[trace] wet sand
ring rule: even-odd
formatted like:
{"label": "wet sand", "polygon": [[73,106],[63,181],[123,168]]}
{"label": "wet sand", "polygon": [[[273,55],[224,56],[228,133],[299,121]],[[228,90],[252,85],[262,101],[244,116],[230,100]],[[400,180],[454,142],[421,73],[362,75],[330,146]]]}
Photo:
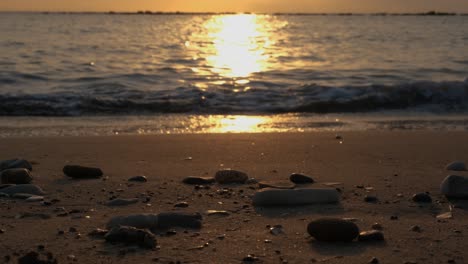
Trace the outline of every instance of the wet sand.
{"label": "wet sand", "polygon": [[[457,160],[468,161],[468,132],[391,132],[370,131],[342,133],[343,140],[337,140],[334,133],[327,132],[313,133],[180,135],[84,137],[26,138],[0,139],[0,160],[21,157],[33,162],[33,183],[40,186],[47,192],[46,201],[56,201],[51,206],[0,197],[0,228],[4,231],[0,236],[0,257],[9,256],[13,264],[17,257],[42,245],[56,257],[59,263],[178,263],[241,263],[244,257],[253,253],[262,263],[368,263],[374,256],[382,263],[463,263],[467,261],[466,242],[468,211],[462,208],[453,208],[453,219],[438,221],[435,216],[450,210],[450,204],[439,192],[439,184],[449,174],[468,175],[446,171],[445,164]],[[257,180],[287,181],[292,172],[302,172],[311,176],[320,183],[336,183],[342,192],[342,202],[337,205],[322,205],[270,208],[255,208],[250,197],[257,191],[257,185],[248,184],[227,186],[213,185],[207,190],[197,190],[181,181],[188,176],[213,176],[216,170],[230,168],[244,171]],[[97,227],[104,228],[111,216],[141,213],[159,213],[169,211],[198,212],[203,214],[203,227],[199,230],[175,228],[176,235],[157,234],[158,246],[157,250],[147,250],[121,245],[111,245],[102,240],[91,238],[87,234]],[[370,230],[373,223],[381,223],[386,242],[321,243],[307,235],[307,224],[312,220],[324,216],[354,218],[361,231]],[[62,169],[65,164],[77,164],[99,167],[104,171],[105,178],[94,180],[73,180],[63,175]],[[104,204],[114,197],[141,199],[139,203],[122,207],[109,207]],[[429,191],[434,202],[429,205],[418,205],[411,200],[412,194]],[[209,209],[228,210],[229,216],[208,216],[203,213]],[[282,225],[285,233],[276,236],[270,233],[267,225]],[[144,174],[149,180],[145,183],[129,183],[127,178]],[[49,219],[19,216],[26,212],[51,215]],[[378,203],[364,203],[365,195],[376,195]],[[174,208],[178,202],[188,202],[188,208]],[[416,224],[423,230],[417,233],[409,229]],[[59,216],[62,209],[75,213]],[[230,188],[223,194],[216,191],[224,188]],[[455,207],[465,207],[463,202]]]}

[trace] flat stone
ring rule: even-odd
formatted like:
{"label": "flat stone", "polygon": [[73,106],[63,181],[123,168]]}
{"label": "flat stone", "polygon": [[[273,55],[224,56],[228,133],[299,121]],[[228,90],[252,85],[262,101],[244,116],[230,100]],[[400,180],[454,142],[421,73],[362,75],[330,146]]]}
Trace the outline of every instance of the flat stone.
{"label": "flat stone", "polygon": [[63,169],[63,173],[68,176],[73,178],[80,179],[86,179],[99,178],[103,176],[103,171],[99,168],[88,167],[77,165],[65,165]]}
{"label": "flat stone", "polygon": [[270,189],[264,189],[256,192],[253,197],[253,204],[256,206],[287,206],[296,205],[319,204],[335,203],[339,202],[340,198],[340,194],[336,189],[332,188],[319,188],[297,189],[288,190],[274,189],[268,188]]}
{"label": "flat stone", "polygon": [[231,184],[238,183],[242,184],[246,182],[248,179],[248,175],[244,172],[239,171],[235,170],[227,169],[226,170],[222,170],[218,171],[215,175],[215,179],[217,183],[224,184]]}
{"label": "flat stone", "polygon": [[182,182],[186,184],[193,185],[206,185],[211,184],[215,182],[215,178],[211,177],[200,177],[190,176],[185,178],[184,178]]}
{"label": "flat stone", "polygon": [[37,195],[44,195],[45,193],[41,188],[35,185],[31,184],[23,184],[21,185],[16,185],[5,188],[0,191],[3,193],[5,193],[11,196],[17,193],[23,193]]}
{"label": "flat stone", "polygon": [[432,199],[430,195],[426,193],[420,193],[413,195],[412,200],[417,203],[432,203]]}
{"label": "flat stone", "polygon": [[88,233],[88,236],[96,238],[104,238],[105,236],[109,231],[110,230],[97,228],[92,231]]}
{"label": "flat stone", "polygon": [[294,173],[290,175],[290,181],[296,184],[310,184],[315,182],[312,177],[309,176],[301,173]]}
{"label": "flat stone", "polygon": [[359,234],[359,228],[355,223],[341,219],[335,218],[322,218],[313,221],[309,223],[307,229],[308,233],[318,241],[331,242],[350,242],[356,238]]}
{"label": "flat stone", "polygon": [[158,214],[157,223],[157,228],[164,229],[168,229],[174,227],[191,228],[196,229],[201,228],[202,224],[202,218],[201,214],[197,213],[192,213],[172,212],[168,212],[166,213],[162,213]]}
{"label": "flat stone", "polygon": [[32,180],[33,179],[28,169],[20,168],[16,168],[14,169],[10,169],[4,170],[0,173],[1,183],[6,184],[29,184]]}
{"label": "flat stone", "polygon": [[106,226],[109,229],[120,226],[129,226],[142,229],[153,229],[157,227],[158,216],[155,214],[135,214],[137,215],[120,216],[116,216],[110,219]]}
{"label": "flat stone", "polygon": [[174,206],[174,207],[181,208],[185,208],[189,207],[189,204],[186,202],[178,202],[180,203],[176,203]]}
{"label": "flat stone", "polygon": [[110,230],[105,236],[105,241],[112,243],[135,244],[143,248],[153,249],[156,248],[157,242],[155,235],[146,229],[138,229],[134,227],[124,226],[115,227]]}
{"label": "flat stone", "polygon": [[296,185],[290,182],[272,181],[262,181],[258,183],[260,189],[268,188],[279,189],[293,189],[297,186]]}
{"label": "flat stone", "polygon": [[443,213],[436,216],[437,219],[440,220],[445,220],[452,219],[453,217],[453,216],[452,212],[445,212],[447,213]]}
{"label": "flat stone", "polygon": [[0,171],[6,170],[8,169],[23,168],[32,171],[32,165],[27,160],[21,159],[12,159],[10,160],[6,160],[0,161]]}
{"label": "flat stone", "polygon": [[29,202],[40,202],[44,200],[44,197],[43,196],[39,196],[33,195],[35,196],[31,196],[24,201]]}
{"label": "flat stone", "polygon": [[384,241],[385,240],[383,232],[382,232],[378,230],[373,230],[369,231],[365,231],[360,233],[358,237],[358,241],[363,242],[382,241]]}
{"label": "flat stone", "polygon": [[229,212],[222,210],[207,210],[205,213],[209,216],[229,216],[230,214]]}
{"label": "flat stone", "polygon": [[445,178],[441,184],[440,189],[442,194],[449,198],[459,198],[464,199],[468,198],[468,177],[463,176],[451,175]]}
{"label": "flat stone", "polygon": [[145,176],[139,175],[141,176],[135,176],[128,179],[128,181],[133,182],[147,182],[147,177]]}
{"label": "flat stone", "polygon": [[125,206],[138,203],[139,201],[139,199],[135,198],[131,199],[127,199],[120,198],[109,201],[106,205],[109,206]]}
{"label": "flat stone", "polygon": [[465,171],[467,170],[466,165],[464,162],[460,161],[456,161],[451,163],[446,166],[446,170],[457,171]]}

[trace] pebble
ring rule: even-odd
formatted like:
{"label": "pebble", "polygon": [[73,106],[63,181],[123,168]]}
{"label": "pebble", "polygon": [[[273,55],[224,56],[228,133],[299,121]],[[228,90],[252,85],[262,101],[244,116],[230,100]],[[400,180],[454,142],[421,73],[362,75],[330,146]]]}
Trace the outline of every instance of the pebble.
{"label": "pebble", "polygon": [[281,225],[276,225],[270,228],[270,232],[271,234],[276,236],[284,233],[283,228]]}
{"label": "pebble", "polygon": [[455,171],[466,171],[467,169],[465,163],[461,161],[454,161],[446,166],[446,170]]}
{"label": "pebble", "polygon": [[253,197],[253,204],[256,206],[282,206],[301,205],[312,204],[335,203],[339,202],[340,198],[340,194],[336,189],[332,188],[319,188],[297,189],[288,190],[284,189],[272,189],[264,189],[256,192]]}
{"label": "pebble", "polygon": [[24,201],[29,202],[41,202],[45,199],[44,198],[43,196],[39,196],[33,195],[35,196],[31,196]]}
{"label": "pebble", "polygon": [[110,230],[105,236],[105,240],[108,242],[113,243],[136,244],[141,247],[144,248],[152,249],[156,248],[157,242],[155,235],[148,230],[144,229],[139,229],[134,227],[124,226],[115,227]]}
{"label": "pebble", "polygon": [[147,182],[147,177],[145,176],[140,175],[142,176],[135,176],[128,179],[128,181],[133,182]]}
{"label": "pebble", "polygon": [[29,170],[22,168],[14,168],[16,169],[11,169],[3,170],[0,175],[2,185],[3,184],[29,184],[33,179],[31,175]]}
{"label": "pebble", "polygon": [[307,175],[300,173],[292,173],[289,178],[291,182],[295,183],[296,184],[310,184],[315,182],[313,178]]}
{"label": "pebble", "polygon": [[215,181],[221,184],[228,184],[241,183],[241,184],[245,183],[248,179],[248,175],[244,172],[239,171],[235,170],[228,169],[224,170],[221,170],[215,173]]}
{"label": "pebble", "polygon": [[136,198],[128,199],[119,198],[110,201],[105,205],[110,206],[125,206],[138,203],[139,201],[140,200]]}
{"label": "pebble", "polygon": [[451,175],[445,178],[441,184],[440,189],[442,194],[449,198],[468,198],[468,177],[463,176]]}
{"label": "pebble", "polygon": [[376,230],[372,230],[370,231],[365,231],[360,233],[358,237],[358,241],[363,242],[382,241],[384,241],[385,240],[383,232]]}
{"label": "pebble", "polygon": [[260,189],[268,188],[279,189],[293,189],[296,187],[295,184],[288,182],[267,181],[263,181],[258,183]]}
{"label": "pebble", "polygon": [[416,226],[412,226],[410,229],[411,231],[420,233],[421,231],[422,233],[422,230],[420,226],[414,225]]}
{"label": "pebble", "polygon": [[110,230],[97,228],[92,231],[88,233],[88,236],[98,238],[104,238],[105,236],[109,231]]}
{"label": "pebble", "polygon": [[0,161],[0,171],[6,170],[8,169],[23,168],[32,171],[32,167],[31,163],[26,160],[22,159],[12,159],[10,160],[6,160]]}
{"label": "pebble", "polygon": [[378,202],[378,198],[376,196],[366,195],[364,199],[365,202],[370,203],[376,203]]}
{"label": "pebble", "polygon": [[191,176],[184,178],[182,182],[189,185],[205,185],[212,184],[215,182],[215,178],[211,177],[198,177]]}
{"label": "pebble", "polygon": [[181,208],[185,208],[189,207],[189,204],[186,202],[180,202],[176,204],[175,203],[174,207]]}
{"label": "pebble", "polygon": [[418,193],[413,195],[412,200],[417,203],[432,203],[432,199],[430,195],[427,193]]}
{"label": "pebble", "polygon": [[209,216],[229,216],[230,214],[229,212],[222,210],[207,210],[205,213]]}
{"label": "pebble", "polygon": [[374,257],[367,263],[372,264],[379,264],[380,263],[378,259],[375,257]]}
{"label": "pebble", "polygon": [[248,256],[244,257],[242,261],[245,263],[250,263],[259,261],[259,258],[249,254],[250,255],[246,255]]}
{"label": "pebble", "polygon": [[436,216],[437,219],[439,220],[443,220],[452,219],[453,217],[452,213],[450,212],[446,212],[448,213],[443,213]]}
{"label": "pebble", "polygon": [[359,234],[359,228],[355,223],[341,219],[335,218],[322,218],[313,221],[309,223],[307,228],[307,232],[318,241],[333,242],[349,242],[355,239]]}
{"label": "pebble", "polygon": [[383,230],[383,226],[382,225],[378,223],[374,223],[371,227],[373,228],[371,229],[378,230]]}
{"label": "pebble", "polygon": [[1,192],[7,194],[11,196],[17,193],[23,193],[37,195],[44,195],[45,193],[41,188],[36,185],[30,184],[24,184],[20,185],[16,185],[1,189]]}
{"label": "pebble", "polygon": [[103,176],[103,171],[99,168],[86,167],[78,165],[65,165],[63,169],[63,173],[68,176],[73,178],[80,179],[99,178]]}

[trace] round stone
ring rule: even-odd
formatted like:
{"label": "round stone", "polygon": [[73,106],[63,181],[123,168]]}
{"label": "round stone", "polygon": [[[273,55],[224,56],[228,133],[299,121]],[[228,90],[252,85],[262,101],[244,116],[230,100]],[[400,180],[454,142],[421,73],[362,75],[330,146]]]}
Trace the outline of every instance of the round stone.
{"label": "round stone", "polygon": [[349,242],[355,239],[359,234],[359,228],[355,223],[341,219],[335,218],[322,218],[310,222],[307,228],[308,233],[318,241],[331,242]]}
{"label": "round stone", "polygon": [[430,195],[426,193],[420,193],[413,195],[412,200],[417,203],[432,203],[432,199]]}
{"label": "round stone", "polygon": [[32,179],[33,179],[28,169],[20,168],[16,168],[14,169],[9,169],[2,171],[0,175],[2,184],[27,184],[31,183]]}
{"label": "round stone", "polygon": [[440,189],[442,194],[450,198],[468,198],[468,177],[463,176],[451,175],[445,178],[441,184]]}
{"label": "round stone", "polygon": [[227,169],[226,170],[222,170],[218,171],[215,175],[215,179],[217,183],[224,184],[231,184],[238,183],[242,184],[246,182],[248,179],[248,175],[244,172],[239,171],[235,170]]}
{"label": "round stone", "polygon": [[316,182],[310,176],[300,173],[294,173],[290,175],[290,181],[296,184],[308,184]]}

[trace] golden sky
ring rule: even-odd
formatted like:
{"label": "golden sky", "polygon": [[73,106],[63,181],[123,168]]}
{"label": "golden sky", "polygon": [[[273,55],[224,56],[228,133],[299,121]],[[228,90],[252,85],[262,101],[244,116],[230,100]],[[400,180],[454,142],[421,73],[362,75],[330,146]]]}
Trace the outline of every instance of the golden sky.
{"label": "golden sky", "polygon": [[119,11],[135,11],[140,10],[163,11],[174,11],[197,12],[212,11],[216,12],[227,11],[241,12],[245,11],[254,12],[422,12],[431,10],[457,12],[463,12],[468,13],[468,0],[0,0],[0,10],[15,11]]}

